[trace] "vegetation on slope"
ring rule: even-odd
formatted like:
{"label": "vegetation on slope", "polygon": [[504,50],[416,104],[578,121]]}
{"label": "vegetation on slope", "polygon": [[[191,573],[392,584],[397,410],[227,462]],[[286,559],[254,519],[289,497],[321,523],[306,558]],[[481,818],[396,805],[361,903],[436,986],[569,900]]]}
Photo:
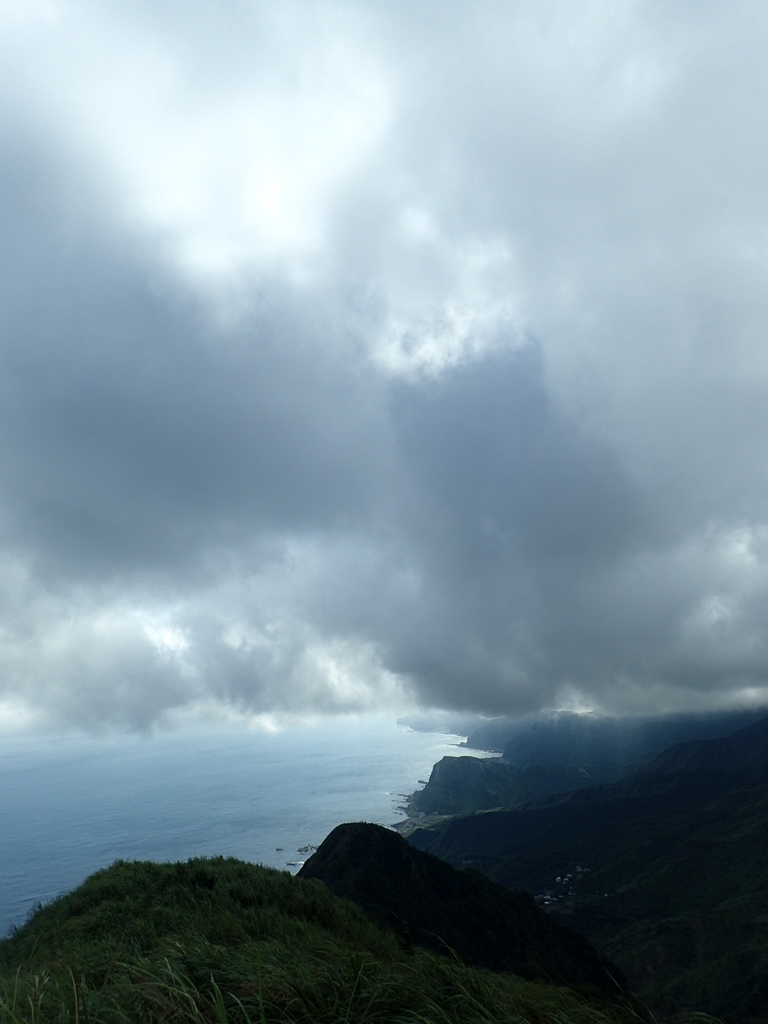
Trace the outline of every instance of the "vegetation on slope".
{"label": "vegetation on slope", "polygon": [[634,989],[656,1010],[665,1013],[685,1008],[710,1012],[730,1022],[768,1022],[768,718],[726,739],[685,743],[665,752],[644,772],[614,785],[584,790],[533,808],[479,814],[413,833],[409,841],[457,865],[468,861],[495,881],[538,894],[626,973]]}
{"label": "vegetation on slope", "polygon": [[497,1021],[544,1024],[632,1024],[632,1011],[561,988],[470,968],[422,950],[403,951],[395,936],[378,926],[357,907],[334,896],[324,884],[245,863],[218,858],[170,864],[120,862],[90,878],[75,891],[38,910],[25,926],[0,944],[0,1024],[127,1024],[131,1022],[194,1022],[200,1024],[303,1022],[422,1022],[476,1024]]}
{"label": "vegetation on slope", "polygon": [[402,836],[375,824],[349,823],[336,827],[299,873],[302,878],[319,878],[339,896],[352,900],[380,922],[392,928],[408,943],[416,943],[439,953],[457,955],[467,964],[517,974],[530,980],[542,980],[599,991],[613,999],[628,1000],[626,981],[615,966],[601,958],[580,934],[551,919],[526,892],[511,892],[472,870],[456,871],[450,864],[410,846]]}
{"label": "vegetation on slope", "polygon": [[587,787],[615,782],[637,766],[597,765],[582,766],[529,764],[524,766],[512,765],[498,759],[484,759],[467,756],[454,757],[446,756],[434,766],[425,788],[411,794],[411,812],[427,814],[450,815],[470,814],[476,811],[514,807],[542,797]]}

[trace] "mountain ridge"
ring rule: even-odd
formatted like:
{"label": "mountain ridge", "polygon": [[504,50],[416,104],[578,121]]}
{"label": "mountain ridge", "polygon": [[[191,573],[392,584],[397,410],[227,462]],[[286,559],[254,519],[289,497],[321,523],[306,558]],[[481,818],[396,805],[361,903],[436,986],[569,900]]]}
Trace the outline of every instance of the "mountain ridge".
{"label": "mountain ridge", "polygon": [[[468,863],[502,885],[532,890],[552,913],[561,915],[582,931],[601,953],[617,962],[641,996],[662,1012],[677,1012],[685,1008],[701,1009],[734,1022],[768,1019],[768,717],[725,738],[679,744],[664,752],[643,770],[616,783],[552,797],[518,809],[482,812],[412,832],[408,841],[457,865]],[[574,875],[566,890],[560,878]]]}
{"label": "mountain ridge", "polygon": [[511,1020],[525,1024],[638,1024],[630,1005],[608,1000],[597,989],[576,991],[566,987],[473,968],[416,947],[404,951],[391,930],[383,928],[356,905],[335,895],[327,885],[231,858],[197,858],[185,863],[119,862],[94,874],[76,889],[37,909],[28,922],[0,943],[0,1021],[9,1024],[256,1024],[371,1024],[372,1020],[397,1024],[502,1024]]}
{"label": "mountain ridge", "polygon": [[629,999],[628,986],[620,971],[597,953],[580,934],[549,918],[534,902],[529,893],[512,891],[497,885],[475,871],[457,871],[446,862],[410,846],[399,834],[376,824],[345,823],[334,829],[298,873],[301,879],[320,879],[337,895],[354,902],[381,923],[396,931],[405,945],[416,944],[438,953],[457,956],[468,965],[513,973],[529,980],[545,980],[559,984],[592,987],[613,998]]}

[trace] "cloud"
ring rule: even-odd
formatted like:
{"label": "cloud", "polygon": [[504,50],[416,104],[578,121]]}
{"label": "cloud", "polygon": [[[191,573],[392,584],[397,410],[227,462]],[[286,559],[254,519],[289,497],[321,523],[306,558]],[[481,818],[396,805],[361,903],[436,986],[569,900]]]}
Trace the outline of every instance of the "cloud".
{"label": "cloud", "polygon": [[385,132],[389,114],[389,90],[385,75],[359,47],[352,19],[346,18],[339,33],[339,15],[318,5],[224,6],[213,20],[201,5],[157,10],[139,3],[129,19],[117,4],[52,3],[13,18],[7,44],[6,103],[24,121],[31,115],[58,146],[85,159],[109,196],[112,214],[120,228],[151,236],[168,261],[199,287],[219,288],[244,269],[279,264],[289,275],[308,272],[307,258],[324,254],[325,213],[331,198],[352,169],[360,165]]}
{"label": "cloud", "polygon": [[257,718],[420,706],[505,714],[572,705],[619,713],[753,704],[767,699],[768,639],[762,618],[768,586],[766,266],[764,9],[625,3],[489,5],[319,4],[132,4],[52,2],[1,6],[0,270],[0,722],[146,729],[213,713]]}

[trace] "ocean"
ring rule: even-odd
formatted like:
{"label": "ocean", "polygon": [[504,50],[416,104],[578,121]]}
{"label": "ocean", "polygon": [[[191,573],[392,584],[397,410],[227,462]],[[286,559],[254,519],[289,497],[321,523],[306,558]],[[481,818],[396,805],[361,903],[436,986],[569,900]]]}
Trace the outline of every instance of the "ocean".
{"label": "ocean", "polygon": [[175,861],[198,855],[227,855],[295,872],[310,853],[339,822],[363,820],[389,825],[405,816],[398,808],[445,754],[474,753],[456,746],[461,737],[411,731],[388,719],[370,717],[354,720],[335,720],[274,733],[227,729],[198,730],[145,737],[13,739],[0,736],[0,936],[24,922],[33,908],[80,884],[90,873],[119,859]]}

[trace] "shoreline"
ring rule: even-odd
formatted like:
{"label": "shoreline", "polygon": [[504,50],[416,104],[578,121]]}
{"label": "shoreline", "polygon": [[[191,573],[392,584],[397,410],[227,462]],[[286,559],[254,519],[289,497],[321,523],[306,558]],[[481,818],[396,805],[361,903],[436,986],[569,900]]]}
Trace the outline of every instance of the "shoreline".
{"label": "shoreline", "polygon": [[408,838],[412,833],[421,828],[429,829],[455,816],[452,815],[428,814],[413,809],[412,800],[413,793],[409,795],[403,795],[404,804],[395,808],[405,814],[405,818],[395,822],[390,826],[404,838]]}

